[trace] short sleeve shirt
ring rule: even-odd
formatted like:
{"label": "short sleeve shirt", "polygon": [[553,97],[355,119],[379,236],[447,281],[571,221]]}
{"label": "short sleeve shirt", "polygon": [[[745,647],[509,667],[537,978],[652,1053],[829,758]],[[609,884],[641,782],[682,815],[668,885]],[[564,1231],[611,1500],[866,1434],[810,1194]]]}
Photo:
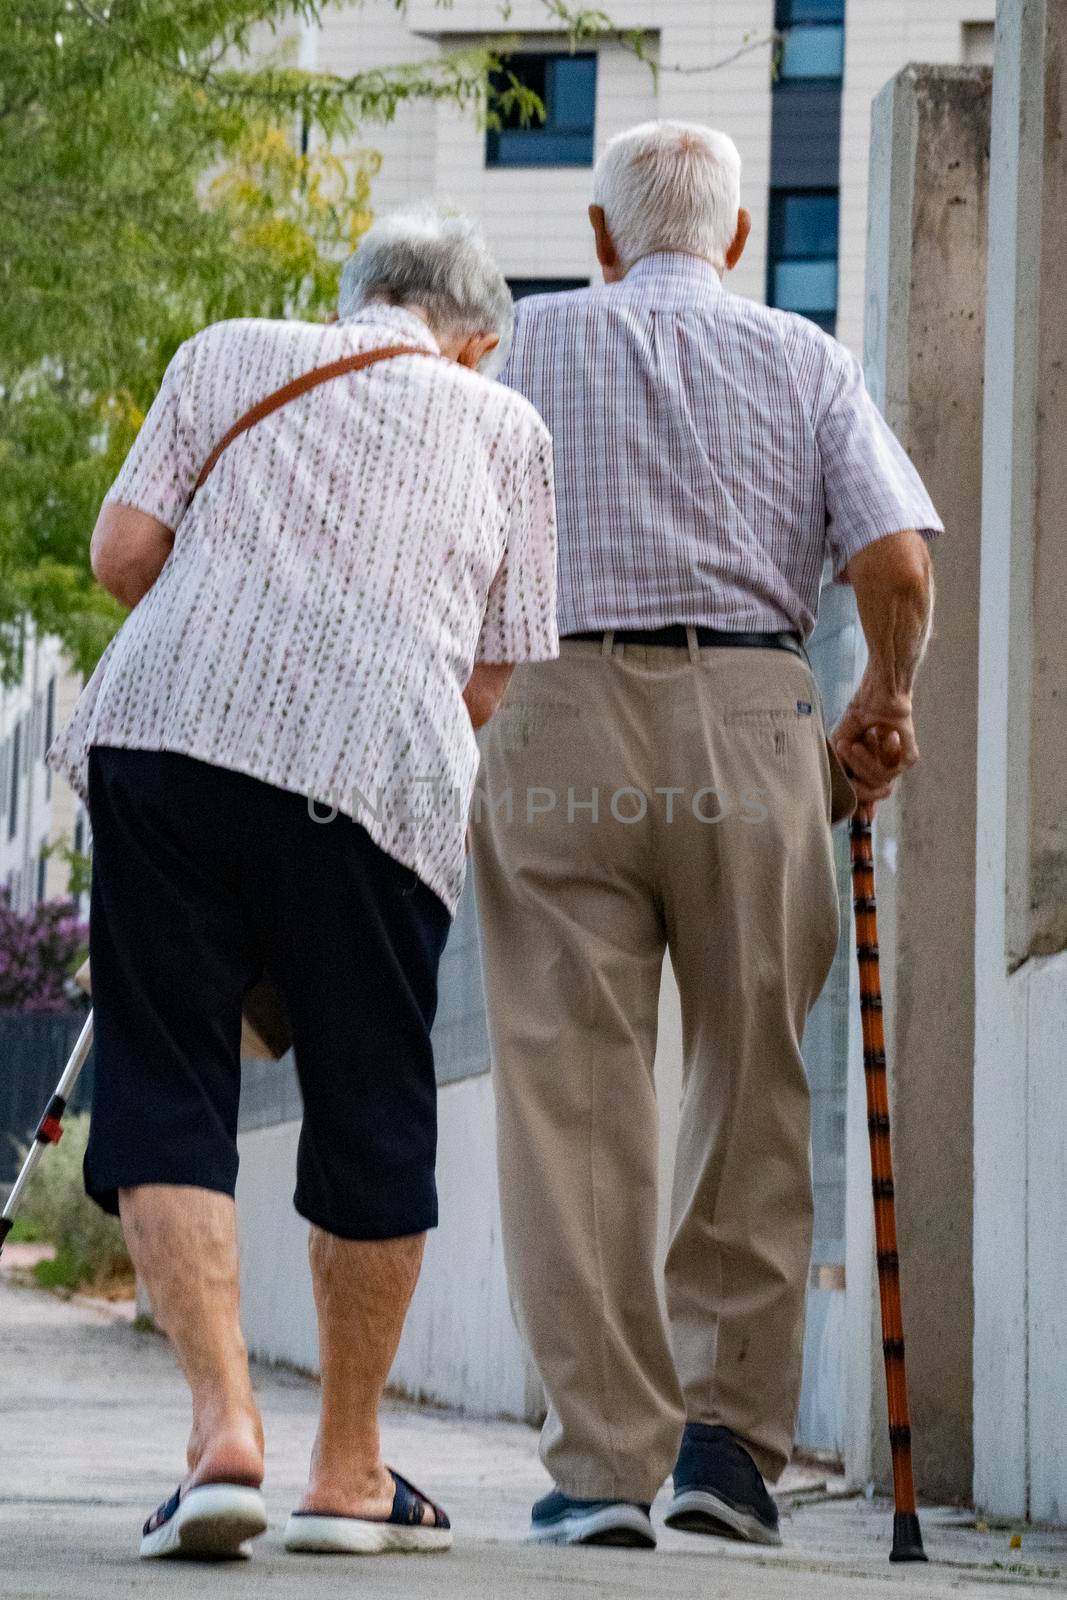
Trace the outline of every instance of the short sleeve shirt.
{"label": "short sleeve shirt", "polygon": [[[426,324],[405,310],[376,306],[333,326],[247,320],[213,325],[179,349],[108,499],[144,511],[175,530],[174,547],[158,580],[126,620],[95,672],[49,759],[85,797],[89,748],[94,744],[178,752],[299,793],[357,818],[380,847],[410,868],[454,911],[464,878],[464,834],[477,766],[477,748],[462,695],[476,661],[503,663],[547,659],[557,654],[555,517],[551,439],[532,406],[513,391],[441,358]],[[256,425],[229,446],[194,499],[195,481],[216,443],[252,405],[303,372],[359,351],[400,343],[422,350],[325,383]]]}
{"label": "short sleeve shirt", "polygon": [[862,548],[889,533],[912,528],[931,538],[943,527],[918,474],[866,390],[859,364],[840,344],[806,319],[729,294],[709,263],[678,253],[657,253],[641,260],[620,283],[522,300],[505,379],[533,403],[550,428],[555,450],[559,536],[561,632],[685,623],[736,631],[795,631],[806,637],[814,627],[824,565],[829,559],[837,576]]}

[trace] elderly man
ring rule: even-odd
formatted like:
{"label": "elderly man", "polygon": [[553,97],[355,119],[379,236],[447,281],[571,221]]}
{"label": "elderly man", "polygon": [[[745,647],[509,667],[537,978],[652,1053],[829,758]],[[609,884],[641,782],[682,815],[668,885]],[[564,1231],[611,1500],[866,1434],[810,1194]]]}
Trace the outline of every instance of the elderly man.
{"label": "elderly man", "polygon": [[375,225],[345,270],[336,325],[240,321],[213,326],[182,346],[102,511],[91,543],[94,573],[133,610],[87,688],[52,760],[88,798],[94,837],[91,950],[96,1016],[96,1082],[85,1178],[90,1195],[121,1216],[132,1258],[192,1389],[193,1421],[185,1483],[145,1524],[142,1556],[236,1554],[265,1527],[263,1437],[240,1327],[234,1196],[242,995],[266,972],[288,1011],[305,1108],[294,1203],[311,1224],[310,1258],[320,1332],[322,1407],[307,1496],[289,1520],[285,1541],[292,1550],[357,1552],[448,1547],[447,1517],[380,1459],[377,1411],[436,1210],[434,1069],[430,1039],[439,959],[463,883],[465,822],[477,766],[476,726],[490,714],[514,663],[557,654],[551,444],[530,404],[477,371],[510,336],[513,309],[505,281],[468,222],[417,211]]}
{"label": "elderly man", "polygon": [[[605,286],[523,302],[506,378],[537,406],[554,436],[560,540],[560,661],[520,669],[486,737],[475,850],[494,1050],[504,1235],[515,1304],[549,1401],[541,1454],[557,1488],[533,1509],[534,1539],[655,1544],[648,1507],[673,1466],[672,1526],[776,1544],[778,1515],[768,1489],[790,1458],[797,1412],[812,1221],[808,1091],[799,1040],[837,946],[837,897],[830,838],[831,773],[816,690],[801,644],[814,625],[824,561],[855,589],[871,662],[836,739],[864,800],[887,795],[897,771],[916,761],[910,697],[931,614],[927,537],[941,526],[916,474],[868,397],[856,360],[810,322],[730,295],[720,280],[740,259],[749,230],[735,145],[710,129],[666,123],[635,128],[610,144],[596,171],[591,216]],[[667,950],[681,991],[685,1075],[662,1316],[657,1281],[657,1133],[653,1075],[661,968]]]}

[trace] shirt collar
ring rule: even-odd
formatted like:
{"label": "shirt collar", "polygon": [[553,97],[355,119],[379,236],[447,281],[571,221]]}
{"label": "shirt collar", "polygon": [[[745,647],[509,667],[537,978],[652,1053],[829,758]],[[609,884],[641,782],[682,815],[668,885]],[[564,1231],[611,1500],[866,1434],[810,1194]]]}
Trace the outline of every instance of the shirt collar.
{"label": "shirt collar", "polygon": [[667,287],[713,294],[723,292],[723,284],[719,274],[708,260],[687,253],[661,251],[650,254],[638,260],[622,280],[624,286],[634,285]]}
{"label": "shirt collar", "polygon": [[440,354],[440,347],[429,327],[421,317],[405,308],[375,302],[362,307],[355,313],[343,319],[343,326],[370,326],[388,329],[390,333],[401,336],[405,343],[419,346],[434,354]]}

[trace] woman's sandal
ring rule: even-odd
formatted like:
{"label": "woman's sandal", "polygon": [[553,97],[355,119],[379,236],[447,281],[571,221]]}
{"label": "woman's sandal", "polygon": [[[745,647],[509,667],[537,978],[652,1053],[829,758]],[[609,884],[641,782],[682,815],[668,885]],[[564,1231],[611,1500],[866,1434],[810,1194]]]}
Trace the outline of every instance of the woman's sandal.
{"label": "woman's sandal", "polygon": [[[452,1546],[452,1529],[447,1515],[403,1477],[389,1469],[395,1488],[392,1510],[388,1520],[355,1518],[329,1512],[297,1511],[291,1514],[286,1527],[284,1540],[286,1549],[293,1552],[370,1555],[392,1552],[431,1552],[447,1550]],[[428,1523],[423,1520],[427,1506],[433,1512],[433,1521]]]}
{"label": "woman's sandal", "polygon": [[251,1555],[246,1541],[264,1532],[267,1527],[266,1505],[260,1490],[238,1484],[214,1483],[201,1485],[184,1491],[180,1488],[150,1516],[144,1525],[140,1549],[140,1558],[179,1558],[209,1560],[242,1559]]}

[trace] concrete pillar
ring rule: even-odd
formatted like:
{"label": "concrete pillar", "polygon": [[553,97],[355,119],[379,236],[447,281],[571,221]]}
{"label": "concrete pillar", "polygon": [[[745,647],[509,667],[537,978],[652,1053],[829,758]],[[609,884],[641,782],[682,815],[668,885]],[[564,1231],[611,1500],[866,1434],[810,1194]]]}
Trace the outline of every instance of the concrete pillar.
{"label": "concrete pillar", "polygon": [[1067,1522],[1067,1103],[1064,1068],[1067,1009],[1067,613],[1067,354],[1067,7],[1062,0],[1001,0],[998,10],[991,149],[989,269],[981,577],[977,831],[975,1125],[975,1498],[992,1512]]}
{"label": "concrete pillar", "polygon": [[[917,1484],[926,1499],[968,1498],[972,1488],[972,1220],[975,828],[978,617],[985,272],[991,73],[976,67],[907,67],[884,88],[873,107],[865,357],[869,381],[881,408],[920,471],[946,523],[947,535],[935,548],[938,600],[935,636],[916,692],[916,722],[922,762],[878,817],[879,920],[893,1103],[898,1215]],[[881,1373],[871,1387],[874,1476],[889,1474]]]}

